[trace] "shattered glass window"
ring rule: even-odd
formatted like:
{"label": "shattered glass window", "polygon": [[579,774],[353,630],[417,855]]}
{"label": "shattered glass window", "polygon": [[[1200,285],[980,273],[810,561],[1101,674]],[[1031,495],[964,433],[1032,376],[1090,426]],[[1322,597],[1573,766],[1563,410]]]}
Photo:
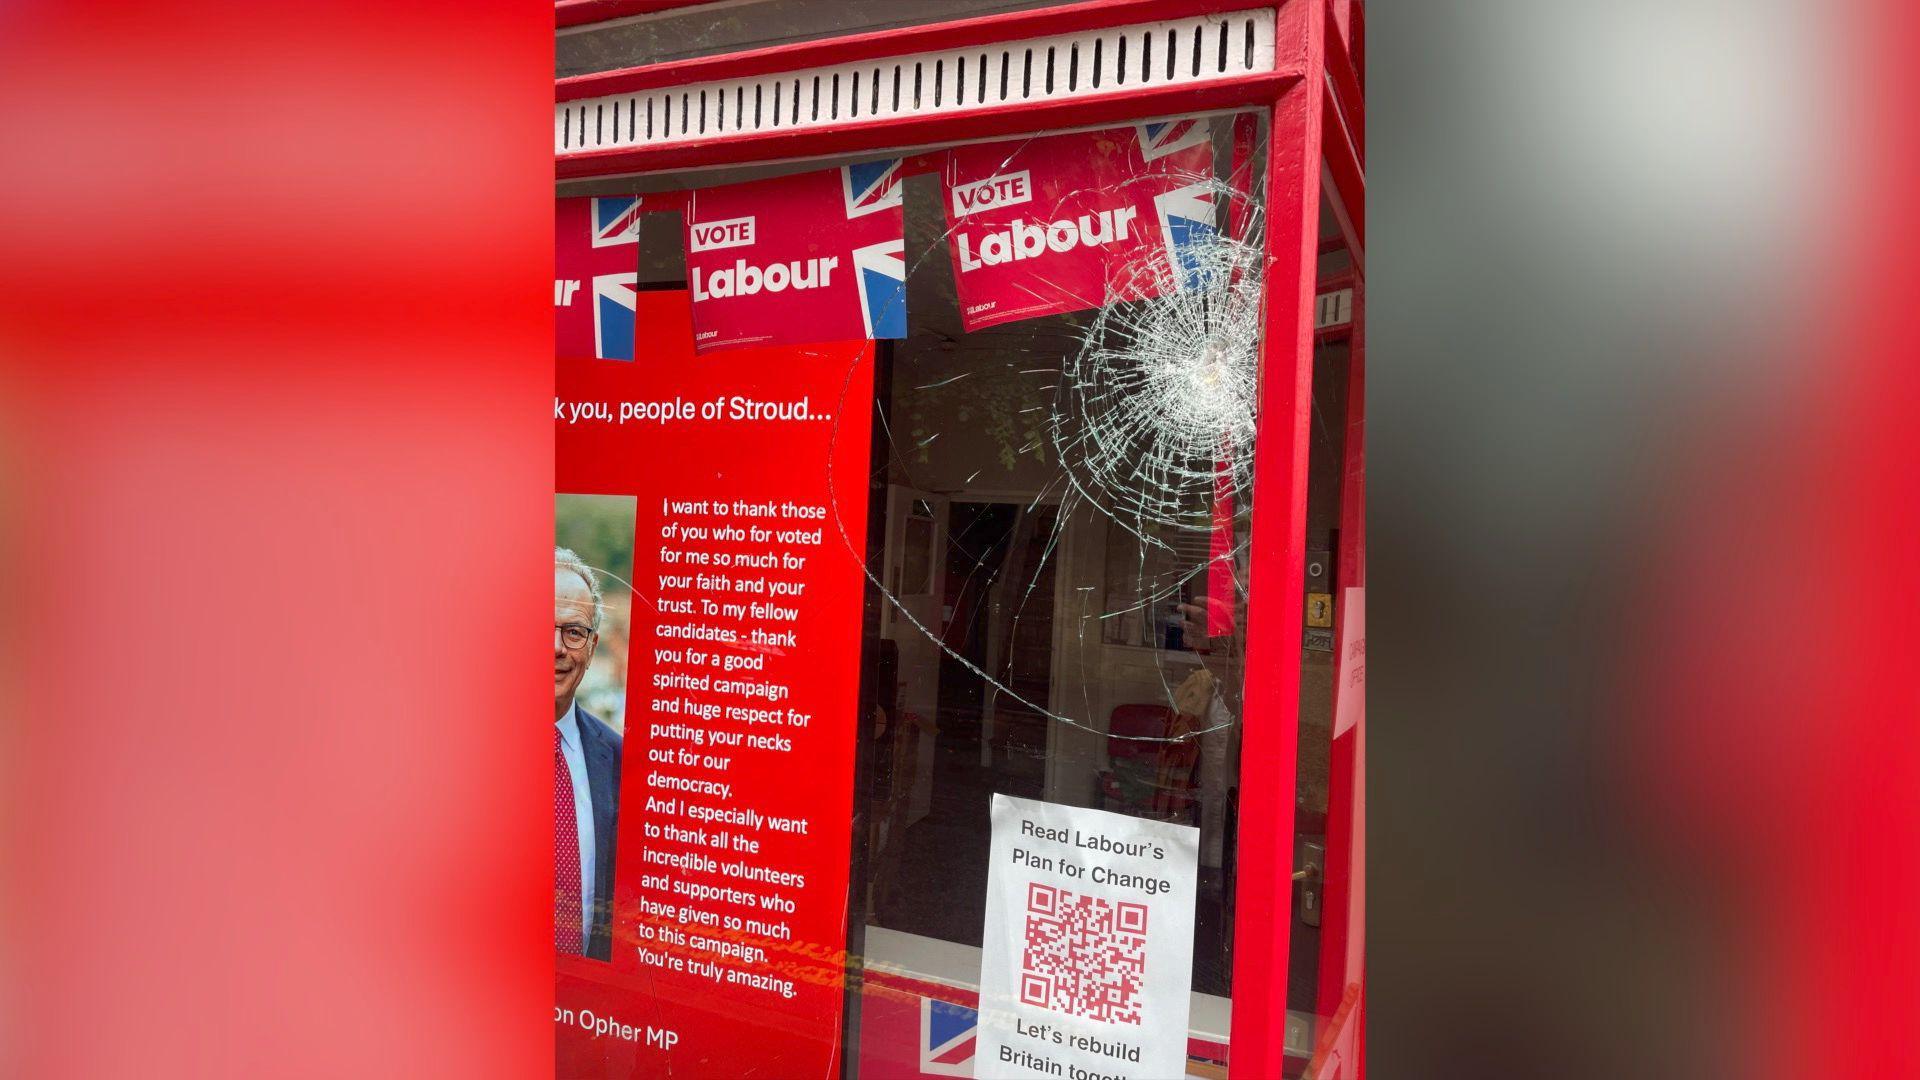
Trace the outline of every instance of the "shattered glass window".
{"label": "shattered glass window", "polygon": [[[1247,112],[1211,117],[1212,170],[1186,179],[1202,187],[1213,216],[1174,260],[1119,269],[1094,306],[967,330],[943,185],[936,171],[908,169],[905,184],[906,337],[876,344],[871,443],[841,447],[821,468],[865,470],[870,477],[869,535],[850,538],[836,556],[857,562],[868,586],[861,638],[864,729],[854,801],[854,864],[848,923],[850,1032],[870,1041],[886,975],[955,989],[978,986],[988,871],[990,801],[995,793],[1188,825],[1200,832],[1191,973],[1193,1044],[1225,1061],[1230,995],[1250,531],[1263,307],[1265,115]],[[561,195],[684,190],[844,164],[845,160],[563,184]],[[642,224],[640,287],[681,287],[687,278],[678,213],[653,213]],[[896,1075],[886,1049],[870,1042],[849,1055],[850,1074]]]}
{"label": "shattered glass window", "polygon": [[866,558],[877,569],[878,678],[863,882],[866,969],[973,983],[981,938],[988,869],[989,803],[994,792],[1192,825],[1201,831],[1192,1028],[1225,1041],[1231,966],[1232,893],[1244,648],[1261,283],[1260,216],[1252,198],[1227,184],[1234,157],[1225,119],[1214,124],[1218,237],[1194,252],[1192,288],[1152,291],[1122,280],[1102,307],[964,332],[936,176],[907,179],[908,338],[883,349],[877,402],[875,513],[882,523]]}

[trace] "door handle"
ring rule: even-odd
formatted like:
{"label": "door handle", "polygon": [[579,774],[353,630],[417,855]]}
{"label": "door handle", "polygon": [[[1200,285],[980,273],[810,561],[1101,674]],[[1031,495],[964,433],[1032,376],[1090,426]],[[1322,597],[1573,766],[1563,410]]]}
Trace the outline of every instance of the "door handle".
{"label": "door handle", "polygon": [[1319,927],[1322,919],[1323,881],[1325,854],[1324,841],[1306,841],[1301,844],[1298,856],[1298,867],[1291,876],[1296,893],[1295,910],[1301,922],[1308,926]]}

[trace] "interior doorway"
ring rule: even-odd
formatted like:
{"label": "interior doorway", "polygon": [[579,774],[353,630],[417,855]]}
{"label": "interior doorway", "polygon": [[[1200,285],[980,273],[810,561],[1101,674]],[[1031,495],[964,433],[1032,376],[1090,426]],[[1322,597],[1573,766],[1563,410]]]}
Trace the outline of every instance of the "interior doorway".
{"label": "interior doorway", "polygon": [[951,504],[948,544],[944,560],[944,640],[948,651],[943,658],[939,710],[941,749],[953,757],[956,771],[968,761],[998,775],[993,790],[1034,799],[1043,796],[1047,743],[1046,708],[1052,686],[1055,562],[1044,556],[1054,540],[1057,507],[1001,501],[956,501]]}
{"label": "interior doorway", "polygon": [[937,664],[910,663],[902,652],[900,698],[933,703],[933,725],[910,802],[925,808],[907,816],[900,840],[898,881],[908,887],[886,889],[876,913],[890,927],[937,937],[953,932],[956,918],[977,922],[983,918],[990,796],[997,792],[1029,798],[1045,798],[1049,705],[1053,679],[1056,590],[1055,562],[1044,554],[1056,540],[1057,506],[1025,500],[959,496],[933,502],[902,491],[898,538],[904,548],[888,561],[902,566],[905,581],[922,561],[915,521],[941,522],[926,558],[932,571],[930,627],[938,633]]}

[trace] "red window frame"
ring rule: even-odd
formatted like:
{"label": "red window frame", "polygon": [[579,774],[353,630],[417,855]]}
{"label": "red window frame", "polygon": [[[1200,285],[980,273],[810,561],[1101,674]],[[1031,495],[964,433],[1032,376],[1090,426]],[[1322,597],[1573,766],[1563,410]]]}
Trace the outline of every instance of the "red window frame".
{"label": "red window frame", "polygon": [[[1192,86],[1124,87],[1085,98],[984,108],[959,115],[909,116],[556,155],[556,177],[565,180],[831,156],[1133,121],[1145,117],[1231,108],[1259,108],[1268,113],[1266,332],[1261,352],[1261,431],[1255,445],[1255,476],[1266,497],[1256,497],[1251,522],[1249,588],[1261,590],[1248,615],[1241,776],[1262,780],[1240,787],[1229,1077],[1263,1078],[1283,1076],[1291,906],[1308,460],[1321,197],[1328,197],[1358,276],[1364,268],[1363,97],[1355,57],[1363,8],[1352,0],[1287,0],[1276,5],[1275,70]],[[556,103],[670,86],[1265,6],[1232,0],[1085,0],[1060,6],[765,48],[556,80]],[[1353,755],[1335,754],[1333,815],[1352,814]],[[1350,410],[1360,410],[1359,284],[1356,278],[1355,341]],[[1322,955],[1345,954],[1345,917],[1323,930]],[[1342,525],[1360,523],[1357,485],[1344,484]],[[1345,883],[1328,877],[1328,901],[1346,896]],[[1329,850],[1329,864],[1351,865],[1350,852]],[[1359,441],[1348,440],[1348,466],[1358,467]],[[1321,983],[1322,1002],[1343,992]],[[1357,529],[1342,536],[1359,543]]]}

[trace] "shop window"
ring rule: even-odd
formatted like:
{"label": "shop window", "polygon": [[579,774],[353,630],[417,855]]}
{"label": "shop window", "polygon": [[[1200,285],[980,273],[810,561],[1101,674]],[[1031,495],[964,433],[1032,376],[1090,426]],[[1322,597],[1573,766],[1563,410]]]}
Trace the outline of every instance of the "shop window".
{"label": "shop window", "polygon": [[[859,651],[861,675],[854,776],[848,956],[849,1074],[908,1075],[890,1038],[907,1024],[901,993],[963,1012],[977,1007],[984,952],[1005,944],[989,935],[995,799],[1093,811],[1190,830],[1194,852],[1178,883],[1190,902],[1178,932],[1182,967],[1170,977],[1192,1009],[1174,1047],[1181,1059],[1223,1065],[1229,1028],[1249,572],[1246,548],[1255,497],[1273,497],[1253,474],[1263,289],[1264,114],[1249,112],[1008,140],[993,147],[1010,172],[1060,138],[1138,140],[1144,154],[1192,152],[1194,171],[1142,203],[1170,244],[1156,283],[1111,268],[1091,302],[993,319],[966,275],[1022,246],[1114,243],[1129,226],[1124,215],[1014,225],[989,257],[981,232],[956,221],[941,154],[923,153],[902,181],[904,306],[902,329],[871,347],[871,394],[819,403],[836,426],[861,433],[789,468],[866,477],[863,535],[831,536],[815,556],[864,581],[864,613],[811,648]],[[693,193],[782,176],[864,164],[856,159],[563,184],[562,195]],[[700,296],[688,269],[686,207],[644,213],[635,288]],[[1099,890],[1064,891],[1044,903],[1105,905]],[[1032,79],[1073,79],[1036,56]],[[1095,1008],[1047,990],[1050,1009]],[[634,362],[647,363],[643,328]]]}

